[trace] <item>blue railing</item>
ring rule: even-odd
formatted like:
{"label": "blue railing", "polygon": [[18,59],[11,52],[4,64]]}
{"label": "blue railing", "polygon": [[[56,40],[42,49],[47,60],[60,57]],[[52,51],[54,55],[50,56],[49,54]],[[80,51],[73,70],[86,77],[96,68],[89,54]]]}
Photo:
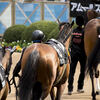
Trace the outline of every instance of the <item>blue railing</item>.
{"label": "blue railing", "polygon": [[[15,16],[14,20],[12,20],[12,16],[13,16],[11,12],[11,7],[13,6],[9,3],[11,2],[0,2],[0,34],[3,34],[6,29],[12,25],[12,21],[16,21],[13,23],[18,24],[24,24],[28,26],[29,25],[34,22],[42,20],[41,19],[41,7],[40,3],[15,3]],[[69,7],[65,4],[56,4],[44,3],[44,9],[43,14],[44,12],[44,16],[43,20],[56,21],[57,21],[58,18],[61,21],[68,21],[69,19]]]}

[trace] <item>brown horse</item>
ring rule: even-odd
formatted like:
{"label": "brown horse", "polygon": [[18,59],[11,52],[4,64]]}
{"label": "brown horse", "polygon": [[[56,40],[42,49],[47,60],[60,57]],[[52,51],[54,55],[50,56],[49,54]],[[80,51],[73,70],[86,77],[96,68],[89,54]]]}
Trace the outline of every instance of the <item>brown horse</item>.
{"label": "brown horse", "polygon": [[87,11],[87,17],[89,22],[90,20],[95,18],[100,17],[100,13],[99,13],[92,9],[91,9]]}
{"label": "brown horse", "polygon": [[[7,80],[9,75],[10,67],[11,69],[12,59],[12,55],[15,50],[15,49],[10,50],[12,49],[5,49],[5,47],[1,47],[0,45],[0,73],[1,73],[1,68],[3,72],[4,70],[4,73],[5,77],[4,75],[5,79],[3,82],[5,83],[3,83],[4,85],[2,88],[2,84],[1,81],[2,83],[1,78],[0,76],[0,100],[6,100],[8,94],[9,88],[8,81]],[[1,75],[1,74],[0,74],[0,75]]]}
{"label": "brown horse", "polygon": [[[97,53],[98,36],[98,34],[100,34],[98,30],[100,29],[97,27],[100,27],[100,20],[99,18],[95,18],[99,16],[99,14],[92,10],[89,10],[87,13],[88,17],[90,21],[86,24],[85,29],[84,40],[85,50],[87,57],[87,63],[86,68],[87,66],[87,72],[89,72],[92,84],[92,94],[93,100],[96,100],[96,95],[94,87],[94,75],[95,73],[95,77],[98,78],[99,74],[98,75],[97,67],[100,61],[99,59],[100,59],[99,55],[100,57],[99,53]],[[94,19],[93,17],[94,15]]]}
{"label": "brown horse", "polygon": [[[22,73],[21,77],[19,81],[19,99],[22,100],[44,100],[48,95],[50,92],[51,98],[53,100],[61,100],[61,96],[64,90],[67,78],[68,78],[69,72],[69,61],[67,64],[60,66],[60,63],[57,52],[56,51],[53,47],[47,44],[41,43],[35,43],[31,45],[25,50],[25,51],[23,55],[21,65]],[[70,34],[72,26],[72,24],[68,24],[66,28],[66,31],[61,33],[63,34],[59,36],[63,37],[65,36],[66,32],[69,33]],[[66,43],[65,41],[65,46],[67,50],[68,48],[69,37]],[[54,87],[57,87],[56,95],[55,96],[55,92]],[[58,40],[62,40],[63,41],[65,39],[58,38]]]}

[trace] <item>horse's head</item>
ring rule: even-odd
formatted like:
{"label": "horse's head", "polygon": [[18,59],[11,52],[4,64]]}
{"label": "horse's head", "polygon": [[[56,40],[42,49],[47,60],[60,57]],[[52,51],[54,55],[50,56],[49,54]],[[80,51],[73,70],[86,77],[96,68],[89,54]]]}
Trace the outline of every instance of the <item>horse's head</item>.
{"label": "horse's head", "polygon": [[5,83],[6,76],[10,75],[9,74],[10,68],[11,68],[12,60],[12,55],[16,48],[11,49],[7,49],[4,47],[0,46],[0,89],[1,89],[5,86],[4,82]]}
{"label": "horse's head", "polygon": [[87,15],[88,21],[95,18],[100,17],[100,13],[99,13],[92,9],[91,9],[87,11]]}
{"label": "horse's head", "polygon": [[70,34],[72,30],[72,26],[74,25],[74,21],[71,22],[73,23],[68,23],[68,22],[64,24],[61,25],[60,32],[57,39],[59,41],[62,43],[65,43],[71,34]]}
{"label": "horse's head", "polygon": [[3,47],[0,46],[0,65],[2,65],[5,70],[8,66],[11,66],[12,62],[12,56],[13,52],[17,49],[15,48],[11,49]]}

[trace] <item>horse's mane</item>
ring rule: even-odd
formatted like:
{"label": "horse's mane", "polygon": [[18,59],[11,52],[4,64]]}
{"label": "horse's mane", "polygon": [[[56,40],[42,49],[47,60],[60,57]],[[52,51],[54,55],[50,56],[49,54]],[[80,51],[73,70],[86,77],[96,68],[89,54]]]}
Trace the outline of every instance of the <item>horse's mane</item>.
{"label": "horse's mane", "polygon": [[58,41],[64,44],[67,37],[68,38],[70,35],[71,30],[70,30],[74,23],[74,21],[70,24],[71,23],[67,23],[63,26],[65,27],[60,31],[58,36],[57,39]]}
{"label": "horse's mane", "polygon": [[70,23],[66,23],[64,26],[64,28],[60,31],[58,36],[57,39],[58,41],[63,43],[64,38],[65,40],[67,28],[69,24]]}

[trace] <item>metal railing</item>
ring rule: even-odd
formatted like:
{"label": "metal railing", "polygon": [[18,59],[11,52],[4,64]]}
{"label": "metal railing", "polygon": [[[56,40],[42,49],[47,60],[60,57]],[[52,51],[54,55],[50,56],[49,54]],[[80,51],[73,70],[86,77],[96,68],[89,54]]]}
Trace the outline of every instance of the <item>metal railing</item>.
{"label": "metal railing", "polygon": [[[44,13],[45,14],[44,10],[45,12],[45,8],[46,8],[54,20],[57,21],[59,18],[60,20],[60,18],[64,13],[66,10],[66,8],[64,8],[61,12],[59,16],[57,16],[57,18],[53,15],[52,11],[47,7],[48,4],[59,5],[66,5],[68,9],[70,8],[69,1],[65,2],[53,1],[26,1],[26,0],[21,4],[29,4],[27,3],[39,4],[40,10],[40,20],[45,20],[44,16],[45,17]],[[18,6],[19,5],[17,1],[15,0],[0,0],[0,2],[9,2],[9,3],[11,6],[11,26],[16,24],[16,9],[15,11],[16,7],[16,4]],[[31,23],[30,17],[33,15],[38,8],[38,7],[35,8],[29,16],[26,16],[24,13],[23,8],[22,10],[20,6],[20,11],[22,12],[26,19],[24,23],[22,24],[24,24],[28,21]],[[70,21],[71,20],[69,15],[70,15],[68,11],[68,20]],[[4,9],[3,13],[5,11]]]}

